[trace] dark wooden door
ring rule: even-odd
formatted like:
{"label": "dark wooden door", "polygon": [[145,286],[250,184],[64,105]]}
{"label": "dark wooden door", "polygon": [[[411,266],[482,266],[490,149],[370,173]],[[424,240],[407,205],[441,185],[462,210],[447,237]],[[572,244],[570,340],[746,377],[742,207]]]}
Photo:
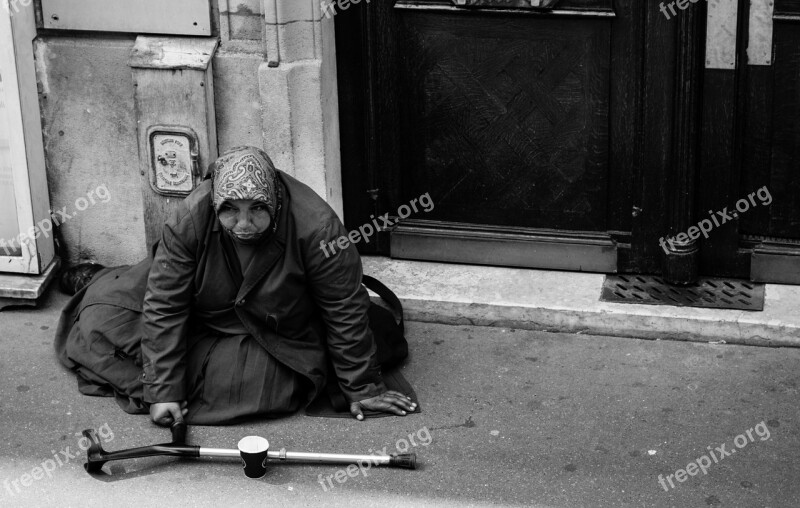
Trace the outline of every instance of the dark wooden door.
{"label": "dark wooden door", "polygon": [[351,227],[370,221],[368,216],[390,213],[419,196],[429,194],[436,207],[401,220],[387,239],[364,246],[396,257],[610,272],[615,271],[630,242],[637,167],[637,126],[640,121],[642,44],[642,8],[630,0],[615,8],[610,0],[562,1],[558,11],[457,7],[448,1],[385,1],[368,3],[337,15],[337,50],[340,81],[346,220]]}
{"label": "dark wooden door", "polygon": [[749,65],[745,76],[744,133],[742,147],[742,174],[740,195],[766,186],[773,199],[769,207],[761,206],[743,218],[740,229],[743,245],[753,248],[750,276],[755,281],[800,283],[800,0],[775,0],[772,16],[772,54],[768,63],[754,62],[762,65]]}
{"label": "dark wooden door", "polygon": [[[702,274],[748,276],[754,241],[729,223],[712,237],[666,255],[662,239],[686,230],[713,210],[718,210],[749,183],[742,178],[741,153],[731,149],[741,139],[743,110],[729,110],[739,103],[738,73],[704,71],[706,6],[701,2],[667,20],[656,3],[636,0],[560,0],[553,10],[456,6],[449,0],[373,0],[336,15],[346,221],[351,229],[389,212],[396,225],[376,241],[361,245],[362,251],[417,259],[608,272],[659,273],[671,265],[678,279]],[[400,218],[402,206],[426,194],[436,207]],[[763,209],[739,222],[763,235]]]}
{"label": "dark wooden door", "polygon": [[398,138],[402,196],[413,197],[429,192],[436,203],[435,209],[400,225],[393,234],[392,255],[455,261],[513,264],[609,271],[616,269],[616,253],[608,222],[609,208],[619,205],[609,194],[610,161],[609,126],[612,22],[607,9],[582,18],[533,17],[529,14],[449,11],[433,13],[406,5],[398,24],[400,48]]}
{"label": "dark wooden door", "polygon": [[705,73],[704,112],[702,143],[702,162],[697,184],[706,191],[698,194],[696,210],[698,217],[708,216],[709,211],[728,209],[731,220],[701,242],[701,270],[706,273],[744,278],[762,282],[800,283],[800,0],[778,0],[774,1],[739,2],[737,48],[738,64],[735,70],[706,69]]}

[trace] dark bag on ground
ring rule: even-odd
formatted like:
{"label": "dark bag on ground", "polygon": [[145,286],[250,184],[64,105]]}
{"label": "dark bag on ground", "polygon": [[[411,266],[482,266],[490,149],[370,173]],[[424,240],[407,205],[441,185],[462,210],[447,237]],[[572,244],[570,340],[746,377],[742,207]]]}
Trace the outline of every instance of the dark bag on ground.
{"label": "dark bag on ground", "polygon": [[[409,349],[405,335],[403,309],[401,302],[395,294],[377,279],[365,275],[362,280],[363,284],[379,296],[391,310],[372,302],[368,311],[368,319],[376,343],[378,359],[382,369],[383,380],[388,390],[393,390],[408,395],[417,405],[416,413],[421,411],[416,393],[401,373],[399,367],[408,356]],[[306,414],[311,416],[351,418],[349,405],[336,380],[334,375],[330,375],[326,389],[306,408]],[[372,417],[392,416],[391,414],[368,411],[364,411],[365,416]],[[333,372],[330,364],[328,372]]]}

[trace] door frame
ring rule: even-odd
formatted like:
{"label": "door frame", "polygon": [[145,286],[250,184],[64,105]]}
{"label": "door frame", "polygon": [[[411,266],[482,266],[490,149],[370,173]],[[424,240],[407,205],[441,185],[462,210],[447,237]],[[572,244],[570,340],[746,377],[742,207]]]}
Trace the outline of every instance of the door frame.
{"label": "door frame", "polygon": [[37,84],[34,64],[33,41],[36,36],[35,12],[33,3],[24,4],[11,0],[0,0],[4,4],[0,9],[0,68],[4,73],[3,79],[7,114],[10,128],[10,146],[12,173],[18,220],[18,229],[23,245],[21,256],[8,256],[0,253],[0,271],[23,274],[42,274],[55,257],[53,236],[38,233],[37,225],[43,221],[51,221],[50,212]]}
{"label": "door frame", "polygon": [[[730,113],[741,99],[736,93],[736,71],[705,69],[708,8],[706,2],[693,3],[673,20],[666,20],[657,2],[614,2],[614,24],[628,23],[624,38],[612,31],[611,57],[618,65],[642,70],[627,91],[612,79],[612,109],[626,93],[626,121],[631,127],[610,117],[610,191],[619,193],[619,206],[608,206],[608,232],[585,233],[544,230],[533,233],[469,225],[439,225],[426,221],[406,221],[389,232],[380,233],[378,241],[363,248],[362,253],[402,255],[406,249],[412,257],[457,262],[492,264],[498,257],[488,254],[502,241],[513,259],[526,252],[526,245],[537,244],[542,255],[526,266],[575,270],[557,259],[573,245],[584,242],[587,254],[584,269],[603,272],[662,273],[672,282],[689,283],[700,273],[748,278],[752,249],[742,248],[736,230],[719,230],[713,243],[692,242],[665,253],[659,239],[690,229],[711,205],[722,207],[736,201],[741,162],[736,149],[742,127]],[[392,122],[401,112],[396,100],[381,100],[377,94],[392,94],[393,83],[385,78],[391,66],[402,54],[390,44],[397,28],[390,20],[394,2],[364,4],[346,16],[337,16],[337,45],[339,58],[344,196],[346,222],[360,225],[402,203],[398,148],[390,142],[398,137]],[[611,254],[617,260],[592,264],[587,260]],[[747,24],[739,28],[737,52],[747,47],[741,42]],[[426,9],[453,9],[446,0],[436,6],[425,5]],[[723,263],[713,261],[721,248],[727,255]],[[442,232],[448,237],[436,245],[431,239]],[[749,0],[730,0],[746,10]],[[475,245],[480,242],[492,244],[487,249]],[[641,44],[642,52],[629,50]],[[709,181],[724,182],[720,185],[709,185]],[[561,250],[553,249],[566,239]]]}
{"label": "door frame", "polygon": [[[748,188],[739,189],[739,193],[752,191],[768,182],[755,180],[748,170],[763,178],[764,166],[768,167],[771,176],[775,154],[772,142],[775,138],[774,130],[780,121],[776,114],[777,66],[787,63],[787,56],[774,53],[781,48],[779,37],[785,37],[788,26],[795,33],[800,30],[800,0],[779,0],[772,2],[761,0],[758,6],[756,1],[746,6],[752,11],[743,10],[739,20],[743,32],[740,42],[739,58],[742,63],[739,76],[742,91],[739,103],[745,123],[742,129],[741,145],[744,155],[741,159],[742,171],[741,181],[747,184]],[[754,236],[741,235],[740,248],[747,255],[750,279],[757,282],[800,284],[800,233],[791,238],[771,238],[770,214],[763,214],[768,218],[757,222],[770,233]],[[769,134],[764,137],[754,136],[755,132]],[[793,160],[795,166],[800,164],[800,159]]]}
{"label": "door frame", "polygon": [[[402,194],[402,169],[399,164],[401,148],[393,141],[398,139],[396,120],[402,113],[394,98],[398,92],[396,85],[389,77],[394,65],[404,55],[392,43],[399,27],[391,20],[395,9],[458,13],[469,16],[471,12],[456,8],[447,0],[418,5],[414,1],[368,3],[337,16],[336,23],[342,151],[343,184],[346,224],[368,223],[370,215],[378,216],[396,208],[407,200]],[[626,137],[625,142],[609,145],[609,155],[621,167],[617,174],[619,206],[606,212],[608,222],[614,224],[605,231],[580,231],[486,226],[482,225],[420,220],[406,220],[391,231],[380,233],[377,242],[361,246],[361,253],[466,263],[497,264],[497,247],[502,242],[505,259],[500,264],[529,267],[607,272],[614,272],[630,258],[630,213],[637,162],[627,155],[638,153],[638,131]],[[610,54],[618,68],[639,68],[642,55],[623,49],[631,46],[644,32],[644,26],[638,20],[642,5],[631,1],[624,6],[634,13],[618,20],[611,0],[595,0],[590,3],[568,1],[570,8],[551,13],[510,11],[504,8],[481,12],[490,15],[511,12],[523,15],[583,19],[594,18],[603,23],[625,24],[623,37],[612,37]],[[614,97],[630,96],[633,104],[641,102],[641,80],[634,76],[633,83],[612,83]],[[609,119],[609,134],[631,129],[630,118]]]}

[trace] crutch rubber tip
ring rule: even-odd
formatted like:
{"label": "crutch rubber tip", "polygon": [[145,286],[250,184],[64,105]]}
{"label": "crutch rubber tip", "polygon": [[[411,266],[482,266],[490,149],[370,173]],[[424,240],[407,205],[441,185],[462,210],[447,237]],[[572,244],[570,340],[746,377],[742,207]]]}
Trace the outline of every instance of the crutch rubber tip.
{"label": "crutch rubber tip", "polygon": [[395,468],[416,469],[416,453],[409,453],[407,454],[395,454],[391,455],[389,466]]}

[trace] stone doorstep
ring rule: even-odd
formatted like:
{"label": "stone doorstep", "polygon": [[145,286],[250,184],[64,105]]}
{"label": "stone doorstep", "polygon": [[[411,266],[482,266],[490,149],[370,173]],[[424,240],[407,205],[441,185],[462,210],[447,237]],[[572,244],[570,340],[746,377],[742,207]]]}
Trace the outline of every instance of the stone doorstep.
{"label": "stone doorstep", "polygon": [[364,273],[380,280],[396,293],[403,303],[406,319],[415,321],[499,327],[661,340],[672,340],[780,347],[800,347],[800,286],[767,284],[764,310],[760,312],[614,303],[599,301],[604,275],[598,274],[413,261],[363,256]]}
{"label": "stone doorstep", "polygon": [[60,258],[56,257],[54,259],[41,275],[26,275],[18,274],[0,273],[0,310],[6,307],[13,306],[36,306],[39,298],[58,274],[61,263]]}

